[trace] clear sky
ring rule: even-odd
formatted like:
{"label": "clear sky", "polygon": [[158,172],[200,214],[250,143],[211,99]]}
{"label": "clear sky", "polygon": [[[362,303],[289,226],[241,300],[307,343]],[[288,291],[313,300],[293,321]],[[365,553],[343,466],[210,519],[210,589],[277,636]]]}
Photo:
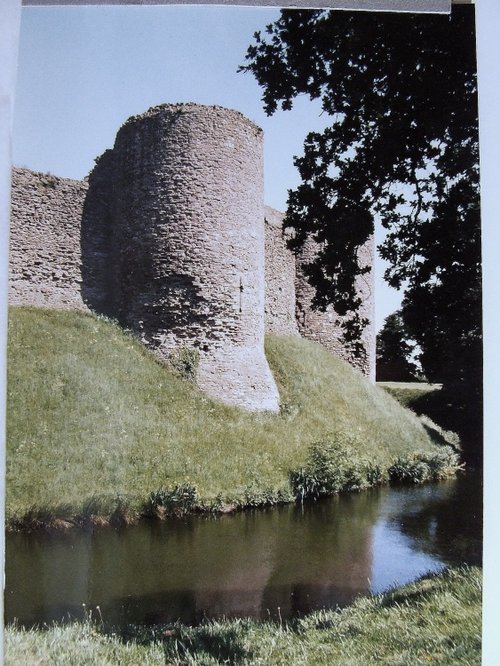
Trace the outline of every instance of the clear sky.
{"label": "clear sky", "polygon": [[[237,73],[255,31],[263,29],[279,15],[276,9],[256,7],[178,6],[93,7],[32,7],[23,9],[14,125],[13,164],[72,178],[84,178],[92,168],[95,158],[112,145],[117,130],[128,117],[165,102],[193,102],[221,105],[238,110],[263,128],[265,135],[265,198],[267,204],[284,211],[286,206],[287,190],[298,183],[298,176],[292,160],[294,155],[301,154],[303,141],[308,131],[324,127],[328,120],[317,105],[304,98],[298,99],[292,112],[280,112],[269,118],[262,111],[261,90],[251,74]],[[384,318],[399,306],[399,294],[386,286],[381,278],[382,264],[377,262],[376,317],[378,329]]]}

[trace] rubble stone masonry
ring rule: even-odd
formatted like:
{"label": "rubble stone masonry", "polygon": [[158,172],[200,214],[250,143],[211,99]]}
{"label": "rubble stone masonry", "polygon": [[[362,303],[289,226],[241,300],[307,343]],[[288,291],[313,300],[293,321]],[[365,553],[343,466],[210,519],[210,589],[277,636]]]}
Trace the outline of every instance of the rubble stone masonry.
{"label": "rubble stone masonry", "polygon": [[53,176],[15,167],[12,176],[9,301],[13,304],[26,304],[42,307],[84,309],[81,292],[82,275],[81,270],[80,231],[83,207],[87,191],[87,183]]}
{"label": "rubble stone masonry", "polygon": [[265,311],[266,333],[272,333],[280,335],[298,335],[295,309],[296,305],[295,283],[296,265],[295,255],[287,248],[287,239],[290,235],[289,231],[283,229],[284,215],[276,210],[265,206],[265,235],[266,249],[265,280],[266,284],[265,301]]}

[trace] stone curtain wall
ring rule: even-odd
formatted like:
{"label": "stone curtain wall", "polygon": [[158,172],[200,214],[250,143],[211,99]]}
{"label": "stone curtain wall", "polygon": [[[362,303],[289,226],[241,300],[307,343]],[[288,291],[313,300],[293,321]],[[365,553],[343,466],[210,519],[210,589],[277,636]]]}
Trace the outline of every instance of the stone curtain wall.
{"label": "stone curtain wall", "polygon": [[373,269],[375,250],[374,238],[372,237],[360,248],[358,257],[362,266],[368,265],[372,267],[371,272],[357,278],[357,289],[362,302],[360,309],[360,315],[369,319],[370,322],[363,332],[361,340],[366,353],[361,357],[355,354],[343,341],[341,328],[342,318],[335,311],[333,307],[329,306],[326,311],[314,310],[311,305],[315,292],[301,267],[311,263],[315,257],[318,249],[317,243],[311,239],[307,241],[297,258],[296,291],[296,313],[299,332],[302,336],[320,343],[335,355],[345,360],[358,369],[374,383],[375,379],[376,339],[374,309],[374,273]]}
{"label": "stone curtain wall", "polygon": [[265,280],[266,284],[265,299],[265,316],[266,332],[281,335],[298,335],[296,317],[295,272],[296,274],[295,256],[287,247],[286,241],[290,233],[282,229],[284,216],[281,212],[266,206],[264,210],[265,216],[265,233],[266,251]]}
{"label": "stone curtain wall", "polygon": [[[297,257],[288,248],[286,242],[292,231],[283,230],[284,214],[266,206],[265,210],[266,248],[266,332],[287,335],[297,334],[320,343],[330,351],[357,368],[374,383],[375,379],[376,340],[374,310],[374,276],[373,269],[367,274],[358,278],[357,285],[358,293],[362,300],[360,315],[369,319],[370,323],[363,332],[362,342],[367,356],[359,357],[343,342],[341,324],[342,318],[337,315],[332,307],[323,312],[312,309],[312,302],[315,292],[309,283],[301,267],[312,261],[317,253],[317,245],[313,240],[308,241]],[[359,255],[362,265],[373,266],[375,249],[374,239],[372,237],[360,250]]]}
{"label": "stone curtain wall", "polygon": [[264,275],[263,142],[262,131],[239,113],[218,107],[183,104],[159,106],[128,120],[118,132],[112,154],[105,154],[90,177],[92,200],[87,207],[82,244],[91,285],[85,294],[90,306],[115,316],[122,325],[133,330],[164,359],[175,349],[196,349],[199,356],[197,382],[207,393],[228,403],[251,409],[278,410],[279,396],[264,354]]}
{"label": "stone curtain wall", "polygon": [[23,169],[15,168],[12,173],[10,263],[9,300],[11,304],[70,309],[84,309],[81,293],[80,227],[84,202],[87,191],[87,183],[56,177]]}

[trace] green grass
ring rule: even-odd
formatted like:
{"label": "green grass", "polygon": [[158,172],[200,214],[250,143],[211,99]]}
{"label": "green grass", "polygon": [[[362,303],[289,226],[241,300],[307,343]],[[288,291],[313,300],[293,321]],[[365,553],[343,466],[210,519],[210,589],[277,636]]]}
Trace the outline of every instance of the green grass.
{"label": "green grass", "polygon": [[214,666],[220,664],[275,666],[368,666],[372,664],[391,664],[401,666],[416,666],[430,663],[443,666],[477,666],[481,661],[481,569],[464,568],[427,578],[377,597],[364,597],[342,610],[316,612],[290,624],[261,623],[251,620],[234,620],[208,623],[195,628],[180,626],[155,628],[150,630],[130,627],[125,637],[92,623],[53,627],[45,630],[24,630],[8,626],[5,638],[6,663],[18,666],[37,664],[87,664],[154,665],[165,664]]}
{"label": "green grass", "polygon": [[278,415],[249,413],[217,403],[161,365],[148,350],[112,322],[83,313],[18,308],[10,311],[8,370],[8,440],[6,497],[8,525],[14,526],[17,519],[65,524],[77,514],[89,515],[119,513],[120,507],[141,508],[151,492],[186,484],[196,487],[201,500],[218,503],[249,502],[254,498],[289,494],[288,473],[306,464],[310,445],[323,439],[347,436],[360,457],[388,467],[395,458],[417,451],[435,451],[433,443],[417,417],[320,346],[299,338],[269,337],[265,349],[280,391],[283,412]]}

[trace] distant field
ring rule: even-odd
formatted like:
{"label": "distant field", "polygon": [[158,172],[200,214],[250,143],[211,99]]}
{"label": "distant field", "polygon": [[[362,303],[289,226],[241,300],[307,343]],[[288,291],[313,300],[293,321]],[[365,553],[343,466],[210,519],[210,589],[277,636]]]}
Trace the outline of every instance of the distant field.
{"label": "distant field", "polygon": [[442,384],[435,383],[419,382],[377,382],[377,386],[384,388],[404,389],[424,391],[442,389]]}

